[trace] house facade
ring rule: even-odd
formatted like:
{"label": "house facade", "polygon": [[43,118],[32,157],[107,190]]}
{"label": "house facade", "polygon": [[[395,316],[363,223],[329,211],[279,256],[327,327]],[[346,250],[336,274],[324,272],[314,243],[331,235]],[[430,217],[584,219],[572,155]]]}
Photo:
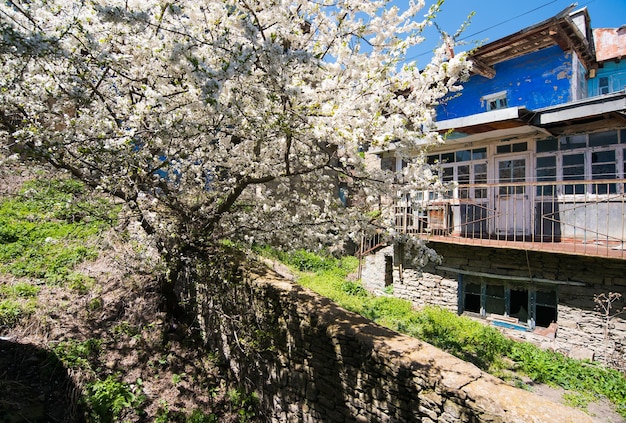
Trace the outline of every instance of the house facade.
{"label": "house facade", "polygon": [[[423,270],[411,268],[402,245],[383,246],[364,257],[362,279],[367,287],[376,291],[392,284],[394,295],[411,299],[417,305],[436,304],[489,322],[516,336],[544,344],[572,355],[598,359],[623,367],[626,348],[626,320],[618,312],[626,295],[626,99],[626,62],[622,60],[626,28],[591,31],[588,11],[567,9],[557,16],[481,47],[472,54],[473,74],[460,95],[440,104],[436,128],[447,135],[445,144],[426,150],[427,160],[438,168],[442,181],[452,183],[448,192],[420,192],[394,201],[395,231],[425,238],[441,257],[441,263],[427,265]],[[402,162],[390,151],[378,151],[381,167],[401,169]]]}

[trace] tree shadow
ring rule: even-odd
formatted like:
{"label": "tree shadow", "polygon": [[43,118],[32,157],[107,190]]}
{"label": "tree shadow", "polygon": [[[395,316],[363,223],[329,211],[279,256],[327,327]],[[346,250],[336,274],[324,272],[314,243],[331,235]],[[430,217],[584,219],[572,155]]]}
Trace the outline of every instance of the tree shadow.
{"label": "tree shadow", "polygon": [[0,340],[0,423],[53,422],[85,422],[84,413],[79,402],[80,392],[69,375],[67,370],[53,352],[39,348],[34,345]]}

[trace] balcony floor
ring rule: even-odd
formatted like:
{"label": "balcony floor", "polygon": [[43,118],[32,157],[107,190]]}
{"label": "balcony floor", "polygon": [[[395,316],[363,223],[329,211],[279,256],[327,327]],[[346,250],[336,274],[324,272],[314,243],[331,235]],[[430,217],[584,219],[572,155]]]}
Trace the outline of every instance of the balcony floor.
{"label": "balcony floor", "polygon": [[608,245],[601,242],[585,242],[575,239],[562,239],[558,241],[513,240],[509,239],[474,238],[457,235],[423,234],[422,236],[429,241],[454,244],[498,248],[514,249],[563,254],[610,258],[626,260],[626,245],[622,244],[612,244]]}

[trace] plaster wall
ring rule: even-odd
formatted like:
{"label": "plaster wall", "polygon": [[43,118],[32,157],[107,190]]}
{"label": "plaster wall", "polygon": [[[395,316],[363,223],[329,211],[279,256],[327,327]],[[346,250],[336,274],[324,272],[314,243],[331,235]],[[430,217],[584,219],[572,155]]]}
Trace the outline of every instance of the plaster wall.
{"label": "plaster wall", "polygon": [[482,97],[506,90],[509,107],[522,106],[532,110],[573,101],[571,81],[573,73],[573,61],[571,53],[564,53],[557,45],[530,54],[493,65],[497,73],[492,80],[479,75],[474,75],[464,84],[460,95],[445,102],[437,108],[437,120],[439,121],[473,115],[487,111],[486,101]]}

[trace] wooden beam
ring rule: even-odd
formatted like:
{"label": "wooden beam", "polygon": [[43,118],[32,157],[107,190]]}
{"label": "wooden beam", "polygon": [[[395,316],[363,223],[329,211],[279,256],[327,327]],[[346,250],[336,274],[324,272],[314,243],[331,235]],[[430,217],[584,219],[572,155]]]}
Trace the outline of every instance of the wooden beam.
{"label": "wooden beam", "polygon": [[473,57],[470,59],[473,65],[472,68],[472,72],[476,74],[480,75],[489,79],[493,79],[497,73],[494,68],[487,65],[479,59]]}

